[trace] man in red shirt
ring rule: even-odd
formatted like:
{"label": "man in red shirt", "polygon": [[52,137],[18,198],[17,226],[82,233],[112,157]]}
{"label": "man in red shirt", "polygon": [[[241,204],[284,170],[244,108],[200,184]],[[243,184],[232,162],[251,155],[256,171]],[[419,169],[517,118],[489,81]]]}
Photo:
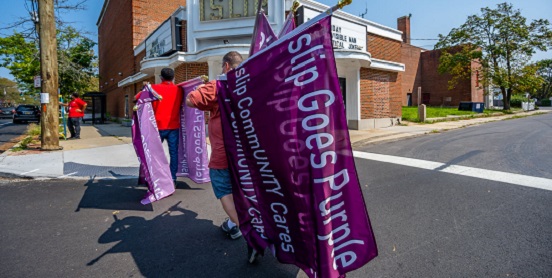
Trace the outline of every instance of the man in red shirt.
{"label": "man in red shirt", "polygon": [[76,92],[71,93],[71,100],[68,104],[60,103],[60,105],[69,107],[68,120],[68,126],[70,133],[71,137],[68,139],[80,139],[80,121],[84,116],[84,112],[87,106],[86,102],[79,98],[79,94]]}
{"label": "man in red shirt", "polygon": [[181,89],[173,83],[174,75],[174,70],[170,68],[162,68],[160,77],[162,82],[151,86],[156,92],[162,96],[162,100],[152,102],[152,104],[159,133],[162,142],[167,139],[170,158],[170,168],[173,181],[176,182],[176,175],[178,163],[179,127],[180,129],[180,109],[183,95]]}
{"label": "man in red shirt", "polygon": [[[229,217],[221,226],[222,230],[227,233],[233,239],[237,239],[242,235],[238,225],[238,218],[234,203],[226,153],[223,140],[221,117],[217,100],[216,83],[216,79],[198,87],[198,89],[189,93],[186,99],[186,105],[204,111],[210,111],[210,116],[208,126],[208,132],[212,150],[209,165],[209,172],[212,185],[216,198],[220,200],[224,210]],[[228,53],[223,57],[222,64],[222,73],[224,74],[233,69],[239,66],[243,59],[238,52],[233,51]]]}

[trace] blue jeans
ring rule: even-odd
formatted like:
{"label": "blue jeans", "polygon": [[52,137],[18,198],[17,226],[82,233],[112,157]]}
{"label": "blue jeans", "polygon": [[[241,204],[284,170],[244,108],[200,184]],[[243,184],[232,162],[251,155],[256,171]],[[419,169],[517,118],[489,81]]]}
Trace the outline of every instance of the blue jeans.
{"label": "blue jeans", "polygon": [[159,130],[160,137],[162,142],[166,139],[168,143],[168,146],[170,158],[170,168],[172,179],[176,182],[176,175],[178,163],[178,156],[179,134],[179,129],[172,129],[170,130]]}
{"label": "blue jeans", "polygon": [[79,117],[71,117],[73,118],[68,118],[68,128],[70,132],[71,138],[80,138],[80,133],[81,129],[80,124],[81,118]]}
{"label": "blue jeans", "polygon": [[227,195],[232,194],[232,186],[230,178],[229,169],[214,169],[210,168],[209,171],[211,182],[213,189],[215,195],[217,199],[221,199],[223,197]]}

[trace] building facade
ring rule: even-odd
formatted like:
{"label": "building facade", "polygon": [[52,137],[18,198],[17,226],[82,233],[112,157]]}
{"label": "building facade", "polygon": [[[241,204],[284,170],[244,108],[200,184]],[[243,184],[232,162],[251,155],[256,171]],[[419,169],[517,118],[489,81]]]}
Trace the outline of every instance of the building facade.
{"label": "building facade", "polygon": [[[144,81],[159,83],[160,70],[166,66],[175,69],[175,82],[179,83],[204,74],[213,80],[220,73],[222,56],[229,51],[237,51],[247,59],[255,19],[256,1],[223,0],[213,4],[208,0],[169,0],[158,2],[147,0],[105,0],[98,22],[98,33],[100,80],[100,88],[107,96],[107,110],[114,118],[130,117],[133,96],[141,89]],[[332,34],[338,74],[344,100],[349,129],[370,129],[394,125],[401,116],[401,107],[408,104],[407,100],[408,93],[419,87],[433,88],[423,78],[423,57],[426,52],[409,44],[410,19],[398,22],[399,29],[384,26],[337,10],[332,19]],[[292,4],[292,0],[264,0],[262,4],[274,32],[279,33]],[[295,18],[299,24],[330,8],[315,1],[303,0]]]}
{"label": "building facade", "polygon": [[[410,44],[410,16],[398,18],[397,23],[398,28],[403,34],[403,41],[401,47],[402,62],[407,66],[403,74],[402,87],[402,106],[416,106],[420,104],[425,104],[431,106],[437,106],[458,107],[459,103],[464,101],[471,102],[484,102],[484,90],[479,81],[478,73],[481,66],[476,61],[472,61],[471,66],[472,74],[470,78],[463,79],[458,81],[454,88],[449,88],[449,81],[453,78],[448,74],[442,74],[438,73],[439,59],[443,50],[428,50],[414,46]],[[455,51],[452,48],[450,52]]]}

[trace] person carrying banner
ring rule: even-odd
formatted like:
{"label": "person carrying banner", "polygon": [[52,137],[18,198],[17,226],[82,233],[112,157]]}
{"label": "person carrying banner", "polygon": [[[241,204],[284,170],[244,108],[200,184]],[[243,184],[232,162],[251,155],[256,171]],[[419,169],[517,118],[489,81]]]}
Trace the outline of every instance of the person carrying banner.
{"label": "person carrying banner", "polygon": [[[220,200],[223,208],[229,218],[225,220],[220,228],[229,235],[233,240],[243,236],[238,226],[238,218],[234,203],[232,192],[232,188],[222,133],[221,119],[217,98],[216,79],[200,86],[196,90],[189,93],[186,99],[186,105],[204,111],[210,111],[210,117],[208,127],[208,132],[212,150],[208,167],[212,185],[216,198]],[[224,56],[222,62],[222,74],[225,74],[232,69],[236,68],[243,60],[242,56],[237,52],[231,51]]]}
{"label": "person carrying banner", "polygon": [[60,103],[61,106],[69,107],[68,120],[68,126],[71,136],[69,139],[80,139],[80,121],[84,116],[84,112],[87,106],[86,102],[79,98],[79,95],[76,91],[71,94],[71,100],[68,104],[64,103]]}
{"label": "person carrying banner", "polygon": [[[173,83],[174,77],[174,70],[170,68],[162,68],[160,77],[162,83],[151,85],[151,88],[158,94],[162,96],[161,100],[152,102],[152,104],[161,141],[167,140],[170,158],[170,168],[172,179],[176,185],[176,178],[177,180],[178,154],[180,119],[180,104],[182,103],[183,91]],[[135,96],[136,100],[140,97],[140,93]]]}

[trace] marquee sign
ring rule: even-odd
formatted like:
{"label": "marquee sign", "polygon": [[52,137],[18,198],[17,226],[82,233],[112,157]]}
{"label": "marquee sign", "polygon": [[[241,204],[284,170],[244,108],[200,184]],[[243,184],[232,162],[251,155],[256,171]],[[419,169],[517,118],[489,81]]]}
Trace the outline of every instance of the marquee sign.
{"label": "marquee sign", "polygon": [[181,38],[181,30],[180,19],[176,17],[172,16],[164,22],[147,38],[145,42],[146,58],[151,58],[163,56],[170,54],[176,51],[180,51],[182,49]]}
{"label": "marquee sign", "polygon": [[[359,50],[366,51],[366,39],[367,33],[366,26],[352,22],[339,18],[334,14],[331,19],[332,39],[333,48],[338,49]],[[315,17],[320,14],[320,12],[306,6],[302,6],[297,10],[298,24],[301,24]]]}
{"label": "marquee sign", "polygon": [[[200,0],[200,21],[208,21],[228,19],[236,18],[251,17],[255,16],[257,10],[258,4],[260,0]],[[264,11],[268,16],[268,0],[263,0],[262,7]]]}

